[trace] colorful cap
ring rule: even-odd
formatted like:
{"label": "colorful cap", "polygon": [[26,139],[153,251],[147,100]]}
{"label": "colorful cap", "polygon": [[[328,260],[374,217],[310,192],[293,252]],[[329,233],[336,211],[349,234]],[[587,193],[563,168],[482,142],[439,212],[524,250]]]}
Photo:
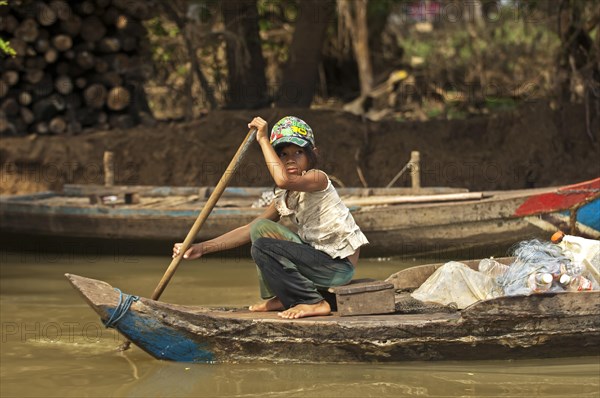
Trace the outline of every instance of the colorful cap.
{"label": "colorful cap", "polygon": [[314,133],[308,124],[299,118],[292,116],[286,116],[277,122],[273,127],[271,131],[270,140],[271,145],[274,147],[284,143],[289,143],[304,147],[308,145],[315,146]]}

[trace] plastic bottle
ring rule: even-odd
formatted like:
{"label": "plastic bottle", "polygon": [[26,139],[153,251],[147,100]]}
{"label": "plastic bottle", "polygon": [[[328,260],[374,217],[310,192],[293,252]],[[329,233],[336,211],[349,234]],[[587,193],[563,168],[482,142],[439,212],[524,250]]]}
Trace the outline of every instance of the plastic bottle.
{"label": "plastic bottle", "polygon": [[497,277],[507,272],[509,268],[509,266],[498,262],[492,257],[488,259],[482,259],[479,264],[478,267],[479,272],[485,273],[491,277]]}
{"label": "plastic bottle", "polygon": [[533,293],[543,293],[548,291],[552,285],[553,278],[551,273],[532,273],[528,279],[528,285]]}
{"label": "plastic bottle", "polygon": [[566,265],[561,263],[558,270],[555,270],[552,274],[554,281],[560,281],[561,277],[564,275],[570,276],[568,274]]}
{"label": "plastic bottle", "polygon": [[572,281],[573,278],[569,275],[565,273],[559,276],[558,282],[559,286],[566,290],[568,289],[569,285]]}
{"label": "plastic bottle", "polygon": [[576,292],[579,291],[590,291],[594,288],[593,287],[592,281],[583,276],[579,276],[575,277],[568,283],[567,288],[568,291]]}

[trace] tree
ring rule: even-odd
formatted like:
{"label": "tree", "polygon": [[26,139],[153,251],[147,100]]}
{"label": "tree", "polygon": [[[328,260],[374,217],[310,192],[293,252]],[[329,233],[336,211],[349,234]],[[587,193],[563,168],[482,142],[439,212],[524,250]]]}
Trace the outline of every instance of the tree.
{"label": "tree", "polygon": [[361,93],[361,97],[367,96],[371,92],[373,83],[373,78],[368,39],[367,12],[368,0],[357,0],[353,1],[341,0],[337,0],[338,10],[338,17],[340,18],[343,28],[350,36],[353,50],[358,66]]}
{"label": "tree", "polygon": [[298,2],[297,15],[294,33],[289,51],[288,61],[283,71],[283,77],[276,104],[280,107],[309,107],[312,101],[318,76],[318,67],[321,60],[323,43],[325,42],[326,32],[334,12],[334,0],[305,0]]}
{"label": "tree", "polygon": [[192,31],[193,27],[189,24],[186,16],[187,8],[187,1],[167,1],[159,3],[162,8],[168,16],[176,25],[183,34],[183,38],[189,55],[192,69],[187,83],[188,89],[187,89],[189,98],[186,113],[186,118],[192,119],[192,98],[191,94],[192,76],[196,75],[209,103],[211,109],[214,109],[218,106],[212,90],[207,79],[201,69],[198,61],[196,52],[197,48],[192,37]]}
{"label": "tree", "polygon": [[267,105],[269,101],[267,94],[267,89],[265,73],[265,62],[262,52],[258,23],[258,13],[255,0],[230,0],[221,2],[221,11],[223,15],[226,30],[232,34],[225,36],[227,47],[228,89],[226,99],[226,107],[232,109],[257,108]]}
{"label": "tree", "polygon": [[[594,138],[591,127],[593,114],[597,115],[600,110],[600,46],[599,42],[600,36],[600,5],[596,2],[589,2],[582,0],[561,0],[559,7],[559,33],[561,41],[561,45],[558,56],[558,75],[557,84],[559,101],[571,101],[578,98],[583,100],[586,107],[586,124],[588,135],[593,142]],[[595,29],[596,41],[592,39],[591,34]],[[591,111],[592,106],[596,111]]]}

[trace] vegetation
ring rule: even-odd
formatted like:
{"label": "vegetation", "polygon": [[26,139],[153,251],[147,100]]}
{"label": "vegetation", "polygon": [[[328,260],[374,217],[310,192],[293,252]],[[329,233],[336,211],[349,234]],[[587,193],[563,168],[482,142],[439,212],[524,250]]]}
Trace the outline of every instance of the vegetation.
{"label": "vegetation", "polygon": [[[0,55],[5,54],[13,57],[16,56],[16,53],[15,50],[10,46],[11,45],[1,38],[0,39]],[[0,6],[6,6],[8,5],[7,1],[0,1]]]}
{"label": "vegetation", "polygon": [[[155,1],[156,16],[145,23],[152,47],[153,74],[146,87],[152,110],[158,118],[192,118],[214,108],[247,109],[272,106],[286,106],[342,108],[373,119],[388,118],[407,120],[461,118],[514,108],[525,102],[543,100],[558,105],[563,102],[585,102],[589,110],[600,106],[600,3],[582,0],[189,0]],[[9,44],[0,38],[0,55],[16,56]],[[0,6],[6,6],[8,1],[0,0]]]}
{"label": "vegetation", "polygon": [[[232,0],[227,10],[219,2],[204,0],[188,2],[180,0],[178,13],[193,36],[193,57],[183,49],[184,35],[162,14],[148,24],[154,50],[157,73],[152,85],[154,89],[193,93],[194,103],[186,107],[197,112],[210,107],[250,108],[269,105],[339,107],[356,98],[372,97],[369,105],[362,101],[346,109],[359,113],[368,113],[370,109],[398,119],[459,118],[513,108],[524,102],[543,99],[551,101],[585,101],[580,84],[591,88],[598,83],[598,39],[586,52],[584,65],[566,71],[567,87],[561,94],[558,87],[569,63],[568,47],[573,39],[560,31],[570,30],[587,38],[598,37],[599,5],[581,0],[540,1],[454,0],[425,1],[383,0],[332,1],[294,0]],[[196,57],[215,99],[212,106],[199,84],[194,84],[189,77],[193,72],[188,60]],[[407,77],[384,88],[393,72],[405,71]],[[360,38],[357,29],[363,22],[367,29]],[[250,49],[249,44],[258,40],[261,46]],[[373,95],[379,86],[385,95]],[[368,12],[361,14],[360,6],[366,6]],[[256,26],[255,32],[247,27]]]}

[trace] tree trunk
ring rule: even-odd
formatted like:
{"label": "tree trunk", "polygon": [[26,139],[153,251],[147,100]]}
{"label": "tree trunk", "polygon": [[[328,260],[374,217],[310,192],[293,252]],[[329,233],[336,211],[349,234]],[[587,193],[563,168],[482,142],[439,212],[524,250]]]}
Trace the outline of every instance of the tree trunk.
{"label": "tree trunk", "polygon": [[338,0],[339,18],[343,20],[344,29],[350,34],[354,55],[357,62],[359,74],[361,97],[366,97],[372,89],[373,81],[373,76],[370,55],[368,38],[367,11],[368,0],[356,0],[352,2],[345,0]]}
{"label": "tree trunk", "polygon": [[258,13],[255,0],[229,0],[221,3],[226,30],[232,33],[231,37],[227,36],[228,94],[225,108],[236,109],[258,108],[265,106],[269,103],[265,73],[265,61],[263,56],[258,24]]}
{"label": "tree trunk", "polygon": [[321,58],[326,31],[334,11],[335,3],[331,0],[306,0],[298,3],[298,12],[293,39],[290,47],[288,63],[283,72],[283,77],[276,104],[280,107],[309,107],[312,101],[318,76],[318,68]]}
{"label": "tree trunk", "polygon": [[353,40],[353,46],[358,65],[361,90],[361,95],[365,95],[369,94],[372,88],[373,81],[369,47],[368,44],[367,8],[368,0],[357,0],[355,4],[356,10],[356,32],[355,40]]}
{"label": "tree trunk", "polygon": [[585,5],[584,1],[574,0],[562,0],[560,4],[559,21],[559,33],[561,40],[561,45],[557,62],[558,71],[557,88],[559,100],[566,102],[573,100],[577,95],[573,89],[573,83],[578,74],[582,73],[587,76],[580,76],[587,84],[597,85],[600,81],[600,71],[598,67],[597,59],[594,61],[593,48],[593,41],[589,35],[582,17],[582,9]]}
{"label": "tree trunk", "polygon": [[[197,47],[192,42],[192,40],[189,36],[187,27],[185,17],[180,15],[179,11],[183,8],[178,2],[161,2],[162,9],[165,11],[168,16],[178,27],[184,34],[184,40],[190,59],[192,69],[191,73],[195,73],[204,92],[207,100],[211,109],[215,109],[217,106],[213,91],[210,86],[204,74],[200,68],[197,58],[196,51]],[[189,114],[185,117],[190,118],[193,116]],[[191,97],[188,101],[192,101]],[[192,83],[190,78],[190,84]]]}

